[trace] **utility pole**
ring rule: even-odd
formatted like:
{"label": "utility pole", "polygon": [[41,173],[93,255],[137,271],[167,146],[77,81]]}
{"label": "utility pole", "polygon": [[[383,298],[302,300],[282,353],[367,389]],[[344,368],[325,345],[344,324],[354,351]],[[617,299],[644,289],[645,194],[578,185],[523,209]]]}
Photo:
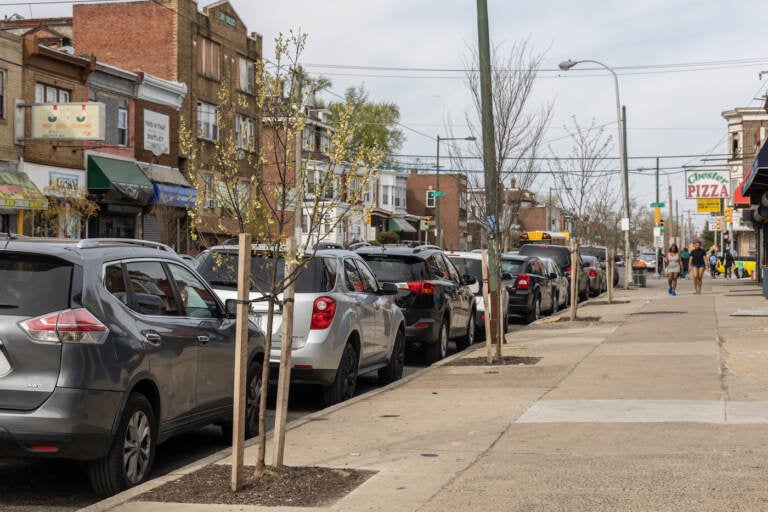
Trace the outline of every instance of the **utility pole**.
{"label": "utility pole", "polygon": [[499,230],[499,207],[498,192],[499,178],[497,174],[492,95],[490,51],[487,0],[477,0],[478,47],[479,51],[481,104],[482,110],[482,125],[484,172],[484,178],[486,190],[486,209],[488,217],[486,221],[488,229],[488,286],[490,302],[490,313],[491,317],[489,339],[492,343],[496,343],[496,355],[500,357],[501,353],[501,338],[499,334],[499,298],[500,270],[497,251],[499,240],[498,234]]}
{"label": "utility pole", "polygon": [[[672,224],[674,219],[673,213],[672,190],[671,185],[668,185],[669,214],[669,223]],[[665,236],[666,240],[665,247],[668,248],[673,238],[674,234],[674,228],[672,228],[672,232],[667,236],[666,234],[667,232],[665,229]]]}
{"label": "utility pole", "polygon": [[[622,159],[623,190],[624,208],[628,224],[627,229],[624,234],[625,240],[625,265],[629,265],[631,260],[630,253],[630,233],[629,229],[631,225],[629,195],[629,187],[628,182],[629,178],[628,171],[627,142],[627,130],[626,107],[622,106],[621,113],[622,126],[620,127],[622,138],[623,154],[621,155]],[[630,275],[628,266],[625,270],[625,289],[629,289]],[[618,106],[618,83],[616,78],[617,100],[617,108]]]}

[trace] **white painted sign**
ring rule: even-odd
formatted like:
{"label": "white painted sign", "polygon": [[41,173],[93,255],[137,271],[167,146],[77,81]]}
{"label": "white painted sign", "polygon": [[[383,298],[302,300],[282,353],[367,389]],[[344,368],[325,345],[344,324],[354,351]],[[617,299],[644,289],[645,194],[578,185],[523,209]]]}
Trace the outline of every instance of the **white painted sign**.
{"label": "white painted sign", "polygon": [[626,218],[621,218],[620,223],[621,227],[621,231],[629,231],[630,229],[630,223],[629,218],[624,217]]}
{"label": "white painted sign", "polygon": [[729,171],[705,170],[707,171],[686,171],[685,176],[686,199],[726,198],[730,198],[730,175]]}
{"label": "white painted sign", "polygon": [[104,107],[103,103],[88,102],[84,103],[46,104],[35,104],[31,106],[31,139],[78,140],[104,140]]}
{"label": "white painted sign", "polygon": [[144,134],[143,145],[144,149],[150,151],[156,156],[169,153],[170,149],[169,137],[170,129],[170,119],[168,115],[144,109],[144,117],[143,121],[144,127]]}

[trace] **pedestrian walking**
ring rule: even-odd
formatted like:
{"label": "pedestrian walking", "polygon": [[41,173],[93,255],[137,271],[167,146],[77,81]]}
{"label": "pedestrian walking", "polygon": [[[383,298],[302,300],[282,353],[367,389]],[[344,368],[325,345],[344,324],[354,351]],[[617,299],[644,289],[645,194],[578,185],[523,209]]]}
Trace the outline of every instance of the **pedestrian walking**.
{"label": "pedestrian walking", "polygon": [[709,255],[708,260],[710,273],[712,278],[716,278],[717,274],[717,262],[718,260],[715,251],[712,251]]}
{"label": "pedestrian walking", "polygon": [[701,246],[701,242],[696,242],[694,250],[690,254],[690,267],[692,275],[694,288],[694,294],[701,294],[703,275],[707,265],[706,256],[707,258],[706,251]]}
{"label": "pedestrian walking", "polygon": [[734,259],[731,251],[726,249],[723,262],[724,266],[724,272],[725,278],[731,278],[732,269],[734,265]]}
{"label": "pedestrian walking", "polygon": [[682,262],[682,267],[681,278],[686,278],[688,274],[689,269],[690,253],[687,247],[686,246],[680,254]]}
{"label": "pedestrian walking", "polygon": [[671,296],[676,296],[677,281],[682,268],[682,259],[676,244],[672,244],[667,254],[664,258],[668,280],[669,287],[668,292]]}
{"label": "pedestrian walking", "polygon": [[660,249],[657,249],[657,263],[656,267],[657,279],[660,279],[663,271],[664,260],[664,256],[662,248],[658,248]]}

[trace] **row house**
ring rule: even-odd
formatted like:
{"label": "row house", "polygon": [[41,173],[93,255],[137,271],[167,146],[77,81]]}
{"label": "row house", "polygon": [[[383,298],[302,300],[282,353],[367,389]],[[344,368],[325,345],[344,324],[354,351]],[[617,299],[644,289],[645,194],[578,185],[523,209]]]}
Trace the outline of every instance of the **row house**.
{"label": "row house", "polygon": [[[468,250],[473,239],[468,230],[468,183],[466,174],[445,172],[438,173],[419,173],[412,171],[408,177],[406,184],[407,188],[406,197],[409,213],[420,218],[429,218],[429,229],[424,232],[425,239],[421,240],[427,243],[437,243],[437,212],[439,204],[439,228],[441,232],[442,246],[449,250]],[[439,180],[439,190],[445,194],[438,198],[429,192],[438,190],[438,178]]]}

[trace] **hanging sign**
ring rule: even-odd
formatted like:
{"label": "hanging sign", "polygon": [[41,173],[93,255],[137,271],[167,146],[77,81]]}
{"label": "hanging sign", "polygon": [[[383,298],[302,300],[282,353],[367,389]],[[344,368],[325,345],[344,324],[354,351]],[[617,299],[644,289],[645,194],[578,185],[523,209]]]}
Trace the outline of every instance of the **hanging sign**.
{"label": "hanging sign", "polygon": [[686,199],[725,198],[730,198],[730,172],[726,170],[724,171],[709,170],[705,171],[686,171],[685,176]]}
{"label": "hanging sign", "polygon": [[699,198],[697,201],[697,212],[702,213],[715,213],[720,212],[721,208],[721,200],[719,199],[705,198],[707,199]]}

